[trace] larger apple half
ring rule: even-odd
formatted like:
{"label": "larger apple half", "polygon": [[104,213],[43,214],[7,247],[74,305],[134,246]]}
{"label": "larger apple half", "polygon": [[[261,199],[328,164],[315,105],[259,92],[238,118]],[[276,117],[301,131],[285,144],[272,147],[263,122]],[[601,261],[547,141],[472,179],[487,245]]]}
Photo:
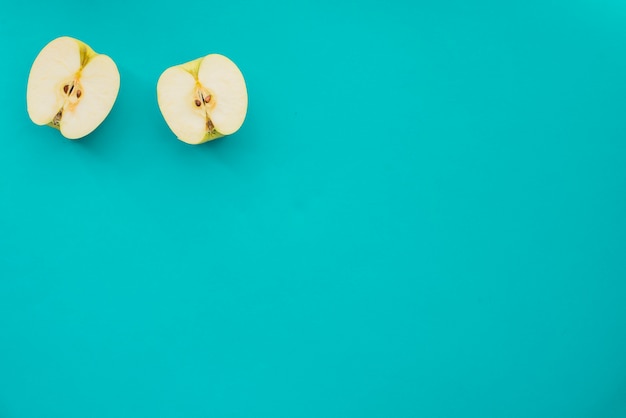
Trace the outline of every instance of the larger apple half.
{"label": "larger apple half", "polygon": [[60,130],[62,135],[70,139],[76,139],[86,136],[98,127],[111,111],[119,90],[120,76],[117,67],[110,57],[95,52],[86,44],[76,39],[68,37],[60,37],[47,44],[37,56],[30,71],[27,88],[27,110],[32,121],[38,125],[47,125]]}

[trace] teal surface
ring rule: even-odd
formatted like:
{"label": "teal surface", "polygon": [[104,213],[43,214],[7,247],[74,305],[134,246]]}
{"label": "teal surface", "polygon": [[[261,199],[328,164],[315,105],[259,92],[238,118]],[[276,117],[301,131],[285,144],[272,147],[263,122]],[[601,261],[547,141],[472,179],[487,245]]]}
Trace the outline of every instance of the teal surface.
{"label": "teal surface", "polygon": [[[207,417],[626,417],[626,5],[621,0],[529,1],[441,1],[165,2],[51,2],[35,1],[6,4],[0,17],[2,96],[0,170],[0,418]],[[24,96],[30,65],[43,45],[62,34],[76,37],[117,61],[122,81],[116,106],[98,131],[78,142],[67,141],[55,130],[30,123]],[[237,134],[195,148],[176,140],[161,117],[156,101],[156,82],[163,69],[217,51],[236,61],[248,83],[250,106],[246,122]]]}

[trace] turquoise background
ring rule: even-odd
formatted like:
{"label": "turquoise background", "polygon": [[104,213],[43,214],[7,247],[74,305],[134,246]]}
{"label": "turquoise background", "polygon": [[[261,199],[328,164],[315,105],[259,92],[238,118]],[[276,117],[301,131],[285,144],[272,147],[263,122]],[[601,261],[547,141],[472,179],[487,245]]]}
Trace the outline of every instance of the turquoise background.
{"label": "turquoise background", "polygon": [[[617,0],[531,1],[437,1],[165,2],[34,2],[7,3],[0,17],[2,95],[0,171],[0,418],[77,417],[626,417],[626,3]],[[30,123],[25,107],[26,82],[32,61],[47,42],[63,34],[76,37],[116,60],[123,80],[117,103],[103,126],[79,142],[66,141],[57,131]],[[234,135],[195,148],[175,140],[156,106],[156,82],[163,69],[216,51],[237,62],[248,82],[250,111],[242,129]]]}

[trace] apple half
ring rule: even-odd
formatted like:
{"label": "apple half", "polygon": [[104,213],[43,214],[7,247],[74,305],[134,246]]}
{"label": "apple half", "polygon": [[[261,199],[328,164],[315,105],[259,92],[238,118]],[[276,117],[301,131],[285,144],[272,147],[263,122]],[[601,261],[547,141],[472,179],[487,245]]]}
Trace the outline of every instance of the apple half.
{"label": "apple half", "polygon": [[206,56],[187,63],[169,68],[162,73],[157,84],[157,98],[159,107],[167,124],[178,139],[189,144],[198,144],[235,133],[242,125],[246,116],[248,101],[246,85],[241,70],[228,58],[219,54],[210,54]]}
{"label": "apple half", "polygon": [[106,55],[96,53],[85,43],[70,37],[60,37],[47,44],[37,56],[31,68],[27,86],[27,110],[32,121],[38,125],[47,125],[60,130],[61,134],[68,139],[77,139],[88,135],[102,123],[111,110],[118,94],[120,83],[120,77],[117,67],[111,58]]}

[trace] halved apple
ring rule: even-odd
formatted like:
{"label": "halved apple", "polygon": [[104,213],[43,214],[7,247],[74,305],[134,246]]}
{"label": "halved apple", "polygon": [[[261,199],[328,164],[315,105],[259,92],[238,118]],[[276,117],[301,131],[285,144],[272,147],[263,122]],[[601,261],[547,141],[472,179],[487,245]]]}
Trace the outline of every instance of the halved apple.
{"label": "halved apple", "polygon": [[166,122],[175,135],[182,141],[191,144],[198,144],[234,133],[242,126],[247,112],[248,99],[245,81],[239,68],[228,58],[219,54],[211,54],[187,63],[169,68],[162,73],[157,84],[157,96],[159,107]]}
{"label": "halved apple", "polygon": [[36,125],[47,125],[60,130],[61,134],[69,139],[77,139],[86,136],[98,127],[111,111],[119,90],[120,76],[117,67],[110,57],[95,52],[86,44],[76,39],[68,37],[60,37],[47,44],[35,59],[30,71],[27,88],[27,107],[30,118]]}

